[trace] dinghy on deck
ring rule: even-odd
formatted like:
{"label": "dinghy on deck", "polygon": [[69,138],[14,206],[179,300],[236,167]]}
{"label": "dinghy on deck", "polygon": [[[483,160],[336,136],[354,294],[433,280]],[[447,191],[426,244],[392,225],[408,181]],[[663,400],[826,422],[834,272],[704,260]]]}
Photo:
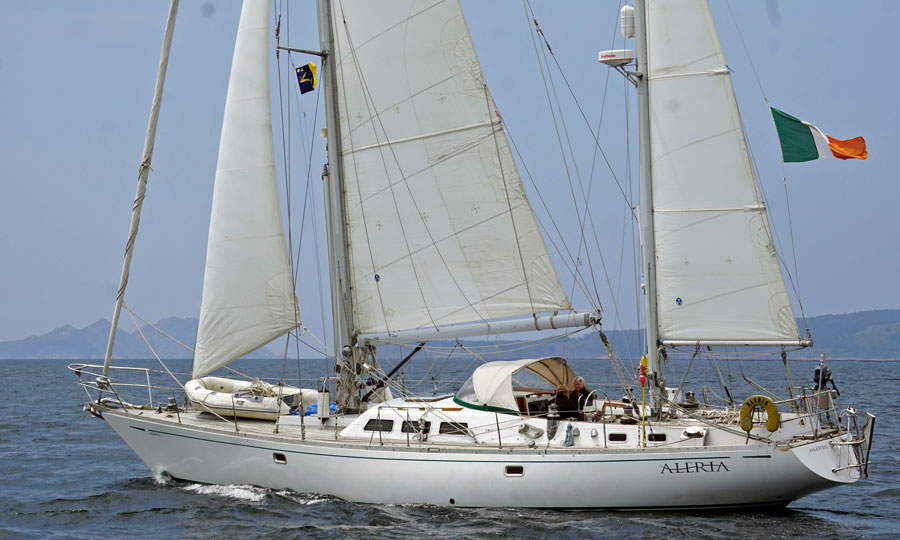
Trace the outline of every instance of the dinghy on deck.
{"label": "dinghy on deck", "polygon": [[274,420],[280,415],[286,415],[298,407],[303,411],[307,405],[317,402],[318,394],[316,390],[269,384],[257,379],[252,381],[243,381],[217,377],[202,377],[189,381],[184,387],[188,397],[196,408],[225,417],[235,417]]}

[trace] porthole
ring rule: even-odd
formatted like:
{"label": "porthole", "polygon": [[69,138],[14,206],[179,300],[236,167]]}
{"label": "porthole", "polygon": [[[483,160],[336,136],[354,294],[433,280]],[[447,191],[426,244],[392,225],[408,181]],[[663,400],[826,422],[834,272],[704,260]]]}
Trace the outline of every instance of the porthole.
{"label": "porthole", "polygon": [[524,476],[524,467],[521,465],[507,465],[505,468],[505,476]]}

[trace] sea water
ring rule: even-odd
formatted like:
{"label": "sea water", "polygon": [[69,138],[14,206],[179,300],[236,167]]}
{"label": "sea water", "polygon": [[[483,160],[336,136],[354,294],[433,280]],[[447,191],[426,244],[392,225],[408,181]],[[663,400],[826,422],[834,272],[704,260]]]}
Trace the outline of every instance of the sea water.
{"label": "sea water", "polygon": [[[839,391],[838,405],[851,405],[878,415],[868,479],[805,497],[782,511],[743,510],[708,512],[619,512],[449,508],[424,505],[385,505],[357,504],[327,496],[238,485],[207,485],[155,477],[105,422],[81,410],[87,397],[64,360],[0,360],[0,376],[6,396],[0,403],[0,538],[432,538],[694,538],[900,538],[900,445],[895,410],[900,379],[900,362],[830,361]],[[441,353],[419,356],[403,370],[402,383],[433,393],[458,387],[472,368],[472,359],[447,359]],[[743,380],[744,375],[781,395],[786,393],[781,361],[719,362],[722,377],[737,401],[757,392]],[[570,360],[576,372],[586,377],[589,387],[603,386],[615,399],[617,378],[607,359]],[[256,376],[280,378],[283,369],[289,384],[297,382],[298,361],[242,360],[234,368]],[[724,395],[710,362],[696,360],[686,387],[701,397],[701,385],[709,385],[711,401]],[[327,360],[302,360],[299,371],[306,387],[331,369]],[[810,385],[815,362],[791,362],[795,385]],[[189,366],[185,360],[166,363],[184,383]],[[670,384],[675,386],[687,364],[684,360],[673,362]],[[582,479],[600,489],[616,490],[600,477]],[[129,364],[159,369],[157,361],[136,361]],[[165,390],[157,390],[153,400],[166,402]],[[634,362],[626,362],[626,369],[634,369]]]}

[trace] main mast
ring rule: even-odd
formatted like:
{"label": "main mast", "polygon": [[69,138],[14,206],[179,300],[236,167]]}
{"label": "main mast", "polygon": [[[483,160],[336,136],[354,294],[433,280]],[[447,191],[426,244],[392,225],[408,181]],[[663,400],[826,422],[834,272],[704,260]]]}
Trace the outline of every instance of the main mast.
{"label": "main mast", "polygon": [[638,77],[637,82],[639,133],[639,149],[641,240],[644,281],[643,285],[649,384],[653,405],[658,406],[664,383],[660,362],[658,332],[657,294],[656,281],[656,256],[654,225],[650,127],[649,76],[646,6],[646,0],[635,0],[634,7],[636,53]]}
{"label": "main mast", "polygon": [[323,173],[328,244],[336,372],[339,382],[336,399],[344,409],[355,409],[359,407],[359,397],[356,391],[356,377],[358,369],[358,354],[352,316],[352,304],[348,258],[348,245],[345,216],[340,123],[337,102],[338,93],[336,69],[338,61],[335,51],[332,4],[330,0],[318,0],[318,21],[325,90],[327,149],[328,162]]}

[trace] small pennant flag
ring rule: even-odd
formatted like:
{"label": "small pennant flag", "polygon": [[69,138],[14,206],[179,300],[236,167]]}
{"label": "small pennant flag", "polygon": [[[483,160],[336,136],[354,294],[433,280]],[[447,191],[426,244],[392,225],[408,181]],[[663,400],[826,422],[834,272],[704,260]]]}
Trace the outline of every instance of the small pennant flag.
{"label": "small pennant flag", "polygon": [[314,90],[317,83],[316,70],[315,64],[311,63],[296,68],[296,72],[301,94],[304,94],[313,90]]}
{"label": "small pennant flag", "polygon": [[864,137],[858,137],[847,140],[838,140],[826,134],[814,125],[803,121],[775,108],[771,108],[782,149],[783,162],[802,162],[826,158],[852,159],[851,158],[866,160],[868,156]]}

